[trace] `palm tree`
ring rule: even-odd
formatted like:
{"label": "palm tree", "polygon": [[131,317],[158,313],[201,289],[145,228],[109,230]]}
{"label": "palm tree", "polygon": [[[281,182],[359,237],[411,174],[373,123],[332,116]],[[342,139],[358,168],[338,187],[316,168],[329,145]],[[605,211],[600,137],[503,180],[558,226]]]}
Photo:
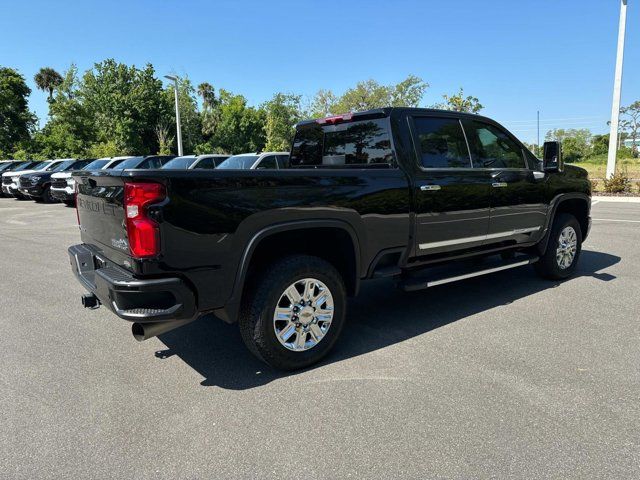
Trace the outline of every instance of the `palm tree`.
{"label": "palm tree", "polygon": [[205,109],[212,108],[216,103],[215,91],[213,87],[209,83],[205,82],[199,85],[197,90],[198,94],[202,97],[203,101],[203,105]]}
{"label": "palm tree", "polygon": [[57,71],[52,68],[48,67],[42,67],[39,71],[34,77],[37,88],[43,91],[48,91],[49,95],[49,101],[53,100],[53,92],[55,88],[62,84],[63,78]]}

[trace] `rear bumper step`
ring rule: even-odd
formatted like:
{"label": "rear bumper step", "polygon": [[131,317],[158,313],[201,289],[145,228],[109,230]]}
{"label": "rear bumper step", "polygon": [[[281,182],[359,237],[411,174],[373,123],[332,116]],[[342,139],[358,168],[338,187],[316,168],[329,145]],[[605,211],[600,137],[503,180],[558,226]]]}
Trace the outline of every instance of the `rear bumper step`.
{"label": "rear bumper step", "polygon": [[97,308],[100,304],[104,305],[121,318],[130,321],[142,323],[192,319],[197,315],[195,297],[192,291],[180,278],[170,277],[166,278],[140,279],[136,278],[129,272],[106,259],[88,245],[82,244],[71,246],[68,250],[72,269],[77,279],[90,293],[82,297],[83,305],[87,308]]}
{"label": "rear bumper step", "polygon": [[457,268],[453,268],[449,265],[442,269],[436,268],[426,270],[422,274],[401,280],[398,286],[405,291],[415,291],[480,276],[489,274],[534,263],[540,258],[536,256],[522,255],[508,260],[504,260],[500,258],[497,260],[488,260],[480,265],[471,268],[467,266],[462,265]]}

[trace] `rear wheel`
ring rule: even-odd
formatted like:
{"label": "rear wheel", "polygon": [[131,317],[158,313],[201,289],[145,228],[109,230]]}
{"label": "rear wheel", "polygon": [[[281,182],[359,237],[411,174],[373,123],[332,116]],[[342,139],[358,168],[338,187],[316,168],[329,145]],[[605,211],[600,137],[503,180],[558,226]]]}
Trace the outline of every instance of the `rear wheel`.
{"label": "rear wheel", "polygon": [[581,252],[582,236],[579,223],[573,215],[562,213],[555,218],[546,250],[538,262],[534,264],[538,274],[544,278],[556,280],[567,278],[572,275],[577,267],[578,260]]}
{"label": "rear wheel", "polygon": [[272,367],[283,370],[293,370],[303,368],[317,362],[331,350],[338,338],[344,323],[346,303],[346,291],[342,278],[334,266],[321,258],[304,255],[292,255],[272,263],[250,287],[243,303],[239,321],[242,338],[251,352]]}

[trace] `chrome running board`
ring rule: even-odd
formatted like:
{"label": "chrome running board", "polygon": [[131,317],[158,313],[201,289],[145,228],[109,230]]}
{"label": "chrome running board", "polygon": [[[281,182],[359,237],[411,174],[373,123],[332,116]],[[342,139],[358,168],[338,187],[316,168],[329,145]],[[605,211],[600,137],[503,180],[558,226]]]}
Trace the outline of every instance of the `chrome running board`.
{"label": "chrome running board", "polygon": [[405,291],[414,291],[454,282],[518,267],[534,263],[540,259],[536,256],[521,256],[511,260],[504,260],[487,262],[478,270],[469,271],[469,268],[457,268],[447,269],[447,265],[431,270],[426,270],[424,275],[410,278],[402,280],[399,284],[400,288]]}

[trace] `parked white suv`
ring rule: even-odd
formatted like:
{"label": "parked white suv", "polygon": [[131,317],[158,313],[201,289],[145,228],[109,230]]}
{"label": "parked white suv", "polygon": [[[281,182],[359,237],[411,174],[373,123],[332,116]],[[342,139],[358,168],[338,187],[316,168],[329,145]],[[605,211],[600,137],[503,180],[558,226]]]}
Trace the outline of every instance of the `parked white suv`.
{"label": "parked white suv", "polygon": [[[51,175],[51,186],[50,191],[52,197],[65,203],[70,206],[75,205],[75,182],[70,171],[64,172],[57,172]],[[113,168],[124,160],[133,157],[125,156],[120,157],[107,157],[94,160],[81,169],[83,170],[101,170]]]}
{"label": "parked white suv", "polygon": [[42,171],[50,171],[57,167],[61,162],[72,159],[58,159],[54,160],[49,160],[41,162],[34,167],[27,170],[23,170],[11,172],[2,173],[2,189],[3,193],[20,199],[24,199],[28,198],[18,191],[19,185],[19,180],[21,175]]}

